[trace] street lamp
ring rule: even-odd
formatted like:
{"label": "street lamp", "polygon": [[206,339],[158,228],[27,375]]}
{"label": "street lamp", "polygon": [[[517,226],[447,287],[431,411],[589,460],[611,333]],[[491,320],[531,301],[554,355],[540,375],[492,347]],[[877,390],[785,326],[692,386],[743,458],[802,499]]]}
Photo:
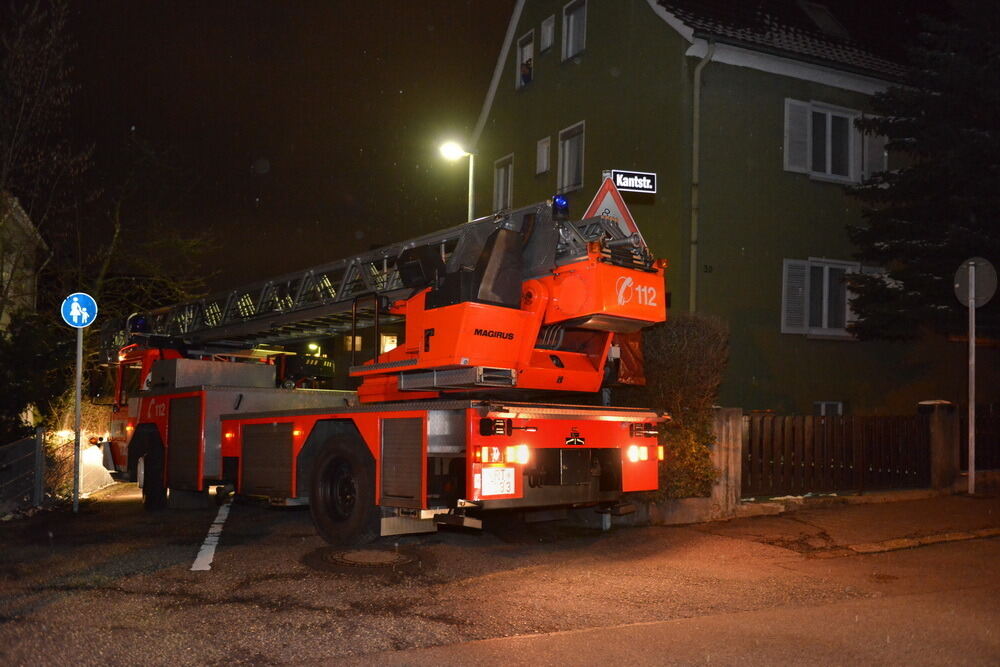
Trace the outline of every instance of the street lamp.
{"label": "street lamp", "polygon": [[462,146],[455,142],[450,141],[441,145],[440,150],[441,155],[447,160],[454,161],[467,156],[469,160],[468,199],[468,210],[467,217],[470,222],[473,218],[474,180],[474,154],[465,150]]}

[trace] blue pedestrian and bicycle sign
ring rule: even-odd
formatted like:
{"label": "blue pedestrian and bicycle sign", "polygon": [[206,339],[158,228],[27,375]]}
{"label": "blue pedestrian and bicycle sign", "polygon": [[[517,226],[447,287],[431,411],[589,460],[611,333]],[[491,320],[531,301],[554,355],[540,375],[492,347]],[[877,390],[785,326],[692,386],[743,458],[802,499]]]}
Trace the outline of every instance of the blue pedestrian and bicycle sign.
{"label": "blue pedestrian and bicycle sign", "polygon": [[92,324],[97,315],[98,309],[96,302],[90,295],[81,292],[70,294],[63,302],[61,309],[61,314],[64,321],[70,326],[79,329],[85,328]]}

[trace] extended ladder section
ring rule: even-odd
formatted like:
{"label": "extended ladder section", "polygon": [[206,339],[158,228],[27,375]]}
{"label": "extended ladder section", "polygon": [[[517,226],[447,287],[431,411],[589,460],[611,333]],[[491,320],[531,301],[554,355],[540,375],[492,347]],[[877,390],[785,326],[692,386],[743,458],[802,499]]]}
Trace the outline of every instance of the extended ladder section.
{"label": "extended ladder section", "polygon": [[150,346],[163,345],[166,341],[183,346],[211,345],[238,348],[284,344],[346,332],[378,323],[379,315],[387,319],[386,306],[395,300],[406,298],[451,274],[476,271],[486,253],[495,252],[494,241],[502,231],[516,232],[520,243],[520,270],[511,275],[506,267],[494,267],[494,275],[480,276],[481,280],[517,281],[547,274],[558,266],[586,256],[589,243],[601,242],[610,262],[648,269],[653,261],[637,234],[627,236],[613,219],[593,218],[577,221],[555,220],[548,202],[488,217],[273,279],[184,303],[133,315],[125,322],[111,322],[102,333],[103,348],[110,361],[121,347],[136,342]]}

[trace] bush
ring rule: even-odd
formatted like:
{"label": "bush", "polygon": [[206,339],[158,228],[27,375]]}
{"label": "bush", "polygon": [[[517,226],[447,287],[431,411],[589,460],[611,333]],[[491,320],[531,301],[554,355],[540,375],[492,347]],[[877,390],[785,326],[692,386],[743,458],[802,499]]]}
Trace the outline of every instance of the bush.
{"label": "bush", "polygon": [[724,321],[717,317],[683,313],[672,317],[668,322],[646,330],[643,334],[646,386],[622,390],[627,402],[667,412],[672,419],[661,427],[660,442],[665,447],[665,459],[660,465],[659,491],[651,495],[653,500],[709,495],[719,472],[712,466],[710,446],[715,442],[712,429],[713,409],[728,359],[729,330]]}

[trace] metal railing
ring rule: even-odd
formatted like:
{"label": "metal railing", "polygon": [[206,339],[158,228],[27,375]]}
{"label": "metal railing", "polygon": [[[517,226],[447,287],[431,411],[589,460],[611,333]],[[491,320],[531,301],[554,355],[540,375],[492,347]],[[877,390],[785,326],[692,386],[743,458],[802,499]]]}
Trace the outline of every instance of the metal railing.
{"label": "metal railing", "polygon": [[33,437],[25,438],[0,447],[0,507],[15,509],[26,505],[41,506],[44,496],[45,461],[44,450],[44,431],[39,427]]}

